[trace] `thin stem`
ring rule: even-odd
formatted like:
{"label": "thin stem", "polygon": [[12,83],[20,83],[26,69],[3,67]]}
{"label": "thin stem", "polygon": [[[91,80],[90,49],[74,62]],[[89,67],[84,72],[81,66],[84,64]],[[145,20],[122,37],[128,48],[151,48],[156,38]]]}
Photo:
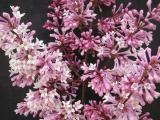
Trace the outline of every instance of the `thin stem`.
{"label": "thin stem", "polygon": [[87,80],[83,82],[82,87],[82,99],[81,97],[82,104],[84,104],[86,100],[86,94],[87,84],[88,84]]}
{"label": "thin stem", "polygon": [[[82,104],[84,104],[86,100],[86,94],[87,84],[88,84],[87,80],[85,80],[82,85],[82,94],[81,98]],[[88,54],[86,52],[84,62],[87,63],[88,58]]]}

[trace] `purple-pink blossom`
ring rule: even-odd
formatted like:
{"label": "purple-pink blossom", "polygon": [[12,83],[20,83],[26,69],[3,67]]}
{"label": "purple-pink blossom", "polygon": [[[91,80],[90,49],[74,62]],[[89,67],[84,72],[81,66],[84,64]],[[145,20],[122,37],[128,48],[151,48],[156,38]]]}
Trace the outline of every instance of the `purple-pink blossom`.
{"label": "purple-pink blossom", "polygon": [[[47,15],[48,19],[43,27],[51,32],[50,36],[55,40],[46,44],[42,41],[35,37],[35,31],[30,29],[31,23],[24,23],[20,20],[25,14],[20,12],[18,7],[11,6],[12,14],[6,13],[4,12],[0,18],[0,48],[5,51],[5,55],[9,56],[10,75],[13,86],[23,87],[30,86],[30,89],[23,101],[17,104],[16,114],[28,116],[30,114],[39,117],[40,120],[152,120],[149,113],[143,114],[142,109],[147,103],[151,104],[156,99],[160,97],[160,94],[155,87],[160,83],[160,46],[158,49],[157,54],[153,54],[152,50],[149,45],[153,40],[154,31],[156,27],[154,20],[160,22],[160,4],[158,4],[156,8],[152,8],[152,0],[148,0],[146,4],[148,11],[145,15],[143,10],[138,11],[138,10],[130,8],[131,3],[118,5],[116,0],[91,0],[87,1],[83,0],[53,0],[49,7],[50,11]],[[104,12],[103,7],[111,9],[111,14],[106,17],[98,15]],[[86,94],[91,91],[94,93],[97,99],[86,100]]]}

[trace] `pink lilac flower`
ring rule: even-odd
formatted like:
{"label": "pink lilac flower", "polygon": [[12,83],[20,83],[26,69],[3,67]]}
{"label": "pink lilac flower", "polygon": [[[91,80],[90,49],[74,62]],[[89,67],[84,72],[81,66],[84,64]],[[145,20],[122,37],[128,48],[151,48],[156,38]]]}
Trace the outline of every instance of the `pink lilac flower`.
{"label": "pink lilac flower", "polygon": [[90,23],[88,22],[93,22],[93,19],[95,19],[96,15],[93,11],[94,10],[89,9],[92,7],[92,3],[91,2],[86,5],[88,6],[84,7],[84,1],[82,0],[78,0],[74,1],[74,0],[72,1],[68,0],[65,6],[66,6],[66,10],[64,10],[63,17],[64,25],[66,29],[74,29],[78,27],[78,26],[87,25]]}
{"label": "pink lilac flower", "polygon": [[140,49],[140,51],[138,53],[139,60],[138,58],[137,63],[141,65],[143,68],[144,69],[148,72],[148,78],[150,82],[154,82],[159,83],[159,74],[160,70],[157,68],[159,68],[159,64],[160,60],[159,61],[160,57],[160,53],[159,55],[160,48],[158,48],[158,50],[157,55],[152,55],[151,50],[150,48],[145,48],[147,49]]}
{"label": "pink lilac flower", "polygon": [[98,96],[103,96],[103,94],[107,92],[111,89],[110,82],[110,76],[109,72],[106,71],[108,70],[102,70],[98,71],[96,66],[91,64],[90,65],[87,69],[87,67],[84,63],[84,66],[82,66],[82,69],[86,71],[85,72],[83,76],[82,77],[83,80],[85,80],[89,78],[91,79],[90,86],[91,86],[94,91],[95,89],[95,93],[97,93],[100,95]]}
{"label": "pink lilac flower", "polygon": [[[153,55],[148,45],[153,41],[153,31],[157,28],[153,21],[157,21],[160,22],[160,3],[156,8],[152,8],[152,0],[148,0],[146,4],[148,11],[145,15],[143,10],[138,11],[138,10],[130,8],[131,3],[129,3],[125,6],[122,4],[116,6],[116,0],[91,0],[87,1],[83,0],[53,0],[49,8],[51,12],[47,13],[48,19],[43,27],[51,31],[50,37],[54,40],[45,45],[40,39],[34,37],[35,31],[29,29],[31,23],[26,23],[21,22],[21,18],[26,14],[20,12],[18,7],[11,6],[12,11],[12,15],[4,12],[0,19],[0,48],[5,51],[5,55],[9,56],[10,75],[13,86],[25,87],[26,86],[31,86],[31,88],[22,102],[17,104],[16,114],[28,116],[30,114],[34,116],[38,116],[40,120],[151,120],[149,113],[143,114],[142,110],[146,103],[151,103],[160,96],[160,93],[157,91],[156,86],[160,81],[160,48],[158,48],[157,54]],[[92,100],[87,104],[88,100],[85,100],[85,95],[87,90],[93,90],[99,100]],[[112,15],[104,17],[98,15],[106,11],[103,11],[102,6],[112,10]],[[82,95],[79,95],[79,92],[82,88]],[[99,11],[95,9],[99,6]]]}
{"label": "pink lilac flower", "polygon": [[108,108],[106,107],[105,106],[103,103],[97,104],[96,101],[92,101],[91,104],[92,105],[85,105],[84,110],[84,114],[87,118],[89,120],[108,120],[108,118],[109,118],[107,114],[108,114]]}
{"label": "pink lilac flower", "polygon": [[[69,102],[71,101],[61,101],[60,99],[60,95],[56,92],[56,88],[55,90],[48,91],[45,87],[45,89],[37,91],[31,91],[26,95],[28,96],[24,99],[25,101],[25,102],[18,104],[18,110],[17,108],[16,113],[23,114],[21,113],[26,114],[30,113],[34,115],[34,116],[38,114],[40,118],[49,119],[53,118],[54,119],[68,119],[66,120],[72,119],[72,118],[73,116],[79,118],[81,118],[81,116],[73,112],[79,112],[83,105],[81,105],[79,101],[75,102],[73,105]],[[22,107],[23,105],[23,109]],[[25,105],[25,109],[24,107]],[[74,120],[74,117],[73,119]]]}
{"label": "pink lilac flower", "polygon": [[53,10],[53,12],[49,12],[47,15],[47,17],[50,19],[48,19],[43,27],[49,30],[52,30],[55,31],[53,30],[61,27],[61,23],[60,25],[59,20],[61,20],[63,15],[63,10],[62,12],[63,8],[63,5],[66,4],[66,0],[53,0],[52,4],[50,4],[48,8],[52,10]]}
{"label": "pink lilac flower", "polygon": [[139,30],[139,27],[143,26],[143,22],[142,24],[141,22],[142,25],[137,26],[136,24],[140,24],[141,23],[137,23],[137,18],[134,17],[132,12],[127,13],[129,14],[124,14],[123,19],[121,21],[121,28],[125,35],[126,42],[127,44],[132,46],[137,47],[141,46],[143,43],[148,44],[152,41],[152,34],[151,32],[147,32],[143,30],[141,30],[137,31],[138,28]]}
{"label": "pink lilac flower", "polygon": [[96,36],[96,38],[93,34],[92,36],[92,30],[88,30],[90,31],[84,32],[81,34],[82,38],[80,40],[81,44],[80,42],[80,49],[82,49],[81,53],[83,56],[84,52],[86,52],[91,49],[95,49],[98,45],[100,43],[99,36]]}
{"label": "pink lilac flower", "polygon": [[[17,10],[20,8],[16,7],[11,7],[13,11],[14,17],[10,18],[9,14],[5,13],[4,18],[0,18],[2,19],[2,25],[4,25],[9,27],[8,30],[4,31],[2,31],[3,34],[1,38],[0,45],[2,49],[6,51],[6,55],[8,55],[10,59],[10,66],[11,70],[10,71],[11,75],[9,76],[13,77],[12,79],[14,87],[16,85],[22,87],[28,85],[28,86],[32,84],[37,73],[36,70],[37,65],[36,67],[37,62],[35,54],[39,55],[39,50],[41,50],[45,48],[45,46],[42,41],[40,41],[37,39],[35,43],[32,42],[33,40],[34,31],[30,31],[28,28],[31,24],[32,23],[27,23],[26,26],[23,22],[21,25],[20,21],[21,17],[25,14],[19,14],[21,13]],[[4,29],[2,28],[1,28],[2,30]]]}
{"label": "pink lilac flower", "polygon": [[69,32],[66,31],[68,30],[63,29],[61,34],[59,31],[55,31],[54,34],[50,34],[50,36],[56,39],[54,43],[52,42],[48,43],[49,50],[55,50],[60,49],[63,53],[65,48],[65,51],[67,48],[67,51],[71,52],[75,50],[79,47],[80,41],[78,37],[77,37],[73,31]]}

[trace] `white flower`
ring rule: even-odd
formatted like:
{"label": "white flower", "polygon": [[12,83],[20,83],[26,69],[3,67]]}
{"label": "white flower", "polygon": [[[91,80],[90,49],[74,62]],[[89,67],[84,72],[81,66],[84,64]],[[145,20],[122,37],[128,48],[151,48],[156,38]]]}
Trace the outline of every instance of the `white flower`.
{"label": "white flower", "polygon": [[124,104],[123,103],[119,103],[118,106],[119,109],[123,110],[124,106]]}
{"label": "white flower", "polygon": [[101,46],[96,49],[98,53],[97,55],[99,56],[103,56],[105,51],[104,47],[102,46]]}
{"label": "white flower", "polygon": [[57,93],[56,89],[53,90],[49,92],[49,93],[52,98],[57,97],[59,98],[61,96]]}
{"label": "white flower", "polygon": [[126,93],[124,90],[122,93],[122,97],[126,99],[129,97],[130,93]]}
{"label": "white flower", "polygon": [[88,71],[88,67],[84,61],[83,64],[81,67],[82,70],[87,71]]}
{"label": "white flower", "polygon": [[131,89],[135,91],[138,90],[139,86],[139,84],[138,83],[134,83],[131,85]]}
{"label": "white flower", "polygon": [[46,98],[48,95],[47,89],[46,88],[42,90],[39,90],[41,94],[42,99],[43,98]]}
{"label": "white flower", "polygon": [[144,86],[144,88],[150,90],[151,88],[151,84],[149,83],[145,83]]}
{"label": "white flower", "polygon": [[64,17],[68,17],[70,15],[70,11],[65,9],[63,15]]}
{"label": "white flower", "polygon": [[75,110],[75,111],[79,111],[83,106],[81,103],[80,99],[79,101],[75,102],[73,106]]}
{"label": "white flower", "polygon": [[30,57],[27,59],[21,60],[12,58],[9,62],[10,64],[11,70],[15,73],[20,73],[32,76],[34,76],[34,72],[36,69],[36,60],[37,62],[36,58],[30,55],[27,55]]}
{"label": "white flower", "polygon": [[138,110],[141,111],[142,107],[143,106],[140,106],[138,101],[137,100],[133,100],[132,102],[132,106],[134,110]]}
{"label": "white flower", "polygon": [[107,34],[103,36],[101,40],[104,45],[110,38],[110,34],[106,33]]}
{"label": "white flower", "polygon": [[66,113],[69,114],[76,112],[75,111],[73,108],[72,103],[71,105],[70,101],[64,102],[66,101],[61,102],[63,103],[63,107],[64,107]]}
{"label": "white flower", "polygon": [[56,59],[56,62],[54,64],[54,69],[58,71],[61,71],[62,66],[62,62],[58,59]]}
{"label": "white flower", "polygon": [[110,95],[110,93],[106,93],[103,98],[104,99],[103,102],[108,102]]}
{"label": "white flower", "polygon": [[120,48],[122,48],[126,47],[126,46],[125,42],[123,38],[115,37],[115,41],[116,41]]}
{"label": "white flower", "polygon": [[92,62],[89,66],[89,70],[95,70],[96,68],[96,64],[92,64]]}
{"label": "white flower", "polygon": [[19,35],[22,34],[24,34],[30,30],[26,28],[28,28],[28,25],[23,23],[21,25],[17,25],[19,26],[13,30],[13,31]]}
{"label": "white flower", "polygon": [[34,96],[34,92],[32,90],[29,90],[28,94],[27,92],[27,98],[28,100],[32,100]]}
{"label": "white flower", "polygon": [[16,6],[17,7],[11,6],[12,12],[15,17],[19,19],[20,18],[21,18],[26,14],[24,13],[21,14],[19,10],[19,8],[20,7]]}

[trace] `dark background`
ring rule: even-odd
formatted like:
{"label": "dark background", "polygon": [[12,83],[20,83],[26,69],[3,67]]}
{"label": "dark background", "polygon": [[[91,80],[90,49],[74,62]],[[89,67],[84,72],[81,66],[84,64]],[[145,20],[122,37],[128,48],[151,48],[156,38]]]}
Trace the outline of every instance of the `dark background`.
{"label": "dark background", "polygon": [[[17,103],[23,101],[24,96],[25,98],[25,93],[28,92],[28,88],[22,89],[23,88],[12,87],[11,84],[9,76],[9,71],[8,73],[9,67],[8,58],[4,55],[4,51],[0,50],[0,120],[37,120],[32,118],[32,116],[28,116],[27,118],[23,116],[16,115],[14,111],[15,108]],[[11,12],[10,7],[10,5],[16,5],[20,6],[20,7],[21,12],[25,12],[26,14],[22,21],[26,23],[27,22],[31,21],[33,24],[31,28],[32,29],[36,30],[37,32],[36,36],[40,39],[47,41],[51,41],[51,38],[49,38],[49,32],[42,28],[43,25],[46,19],[46,14],[48,10],[47,6],[48,6],[51,1],[52,0],[0,0],[0,14],[2,15],[2,11]],[[151,115],[154,120],[160,120],[160,99],[154,101],[151,105],[147,105],[143,110],[144,111],[148,111],[152,114]],[[120,2],[127,3],[128,1],[132,1],[132,7],[138,9],[143,9],[146,11],[147,9],[145,5],[147,0],[117,0],[119,4]],[[153,49],[153,53],[156,53],[157,48],[160,44],[160,25],[157,24],[157,29],[154,33],[154,41],[151,43],[150,47]],[[160,1],[160,0],[153,0],[153,5],[151,6],[155,7]],[[158,85],[158,91],[160,91],[160,87]]]}

